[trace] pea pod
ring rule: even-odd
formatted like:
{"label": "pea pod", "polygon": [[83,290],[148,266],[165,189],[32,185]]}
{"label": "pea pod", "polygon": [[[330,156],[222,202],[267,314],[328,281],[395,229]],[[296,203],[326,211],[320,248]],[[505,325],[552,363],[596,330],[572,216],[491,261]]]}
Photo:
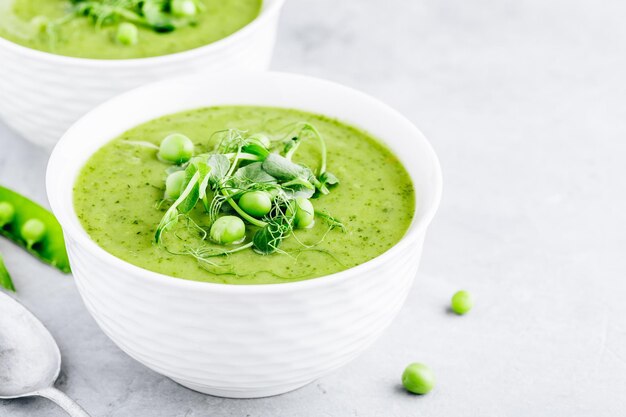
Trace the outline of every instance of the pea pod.
{"label": "pea pod", "polygon": [[[40,260],[53,266],[66,273],[70,273],[70,267],[61,226],[53,215],[47,210],[36,203],[21,195],[0,185],[0,203],[7,203],[13,207],[14,211],[6,223],[0,222],[0,234],[8,238]],[[23,235],[29,224],[24,229],[24,225],[34,218],[44,224],[44,234],[36,241],[25,239]]]}
{"label": "pea pod", "polygon": [[10,291],[11,291],[15,292],[15,288],[12,281],[11,277],[7,269],[6,269],[1,253],[0,255],[0,287],[2,287]]}

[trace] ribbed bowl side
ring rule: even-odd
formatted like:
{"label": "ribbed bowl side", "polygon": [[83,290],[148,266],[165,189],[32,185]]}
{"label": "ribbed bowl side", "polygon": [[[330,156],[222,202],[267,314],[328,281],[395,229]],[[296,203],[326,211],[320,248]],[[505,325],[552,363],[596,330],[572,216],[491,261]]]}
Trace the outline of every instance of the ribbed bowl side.
{"label": "ribbed bowl side", "polygon": [[217,48],[200,48],[192,54],[181,53],[177,59],[166,60],[156,65],[145,65],[140,59],[117,66],[105,61],[102,66],[95,60],[80,60],[48,58],[48,54],[36,53],[24,48],[17,48],[6,41],[0,42],[0,116],[6,124],[29,141],[48,148],[52,147],[73,122],[96,105],[122,92],[150,82],[200,71],[216,74],[226,72],[266,70],[269,66],[275,40],[278,14],[274,14],[243,36],[239,36],[225,47]]}
{"label": "ribbed bowl side", "polygon": [[238,397],[252,397],[280,393],[307,383],[347,363],[373,342],[390,323],[404,302],[418,268],[423,236],[416,242],[378,266],[352,278],[330,281],[326,285],[303,289],[293,285],[289,291],[273,292],[227,292],[215,291],[216,284],[208,284],[201,289],[196,286],[174,288],[152,284],[145,279],[114,268],[75,244],[68,235],[67,242],[74,275],[81,295],[88,309],[104,332],[125,352],[148,367],[196,390]]}

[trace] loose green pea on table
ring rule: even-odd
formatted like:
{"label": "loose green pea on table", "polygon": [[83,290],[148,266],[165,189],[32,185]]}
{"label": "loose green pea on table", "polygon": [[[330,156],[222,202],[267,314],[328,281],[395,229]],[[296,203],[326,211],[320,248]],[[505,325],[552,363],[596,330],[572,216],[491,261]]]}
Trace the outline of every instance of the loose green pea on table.
{"label": "loose green pea on table", "polygon": [[402,376],[402,384],[409,392],[422,395],[426,394],[432,390],[435,384],[435,380],[433,372],[425,365],[421,363],[411,363],[405,370]]}
{"label": "loose green pea on table", "polygon": [[[0,234],[23,248],[38,259],[53,266],[66,273],[70,273],[70,268],[61,227],[52,213],[36,203],[17,193],[4,187],[0,186]],[[0,286],[11,291],[15,291],[11,278],[0,254]]]}
{"label": "loose green pea on table", "polygon": [[462,290],[454,294],[451,300],[451,308],[455,313],[459,315],[463,315],[470,311],[474,305],[474,301],[472,295],[468,291]]}

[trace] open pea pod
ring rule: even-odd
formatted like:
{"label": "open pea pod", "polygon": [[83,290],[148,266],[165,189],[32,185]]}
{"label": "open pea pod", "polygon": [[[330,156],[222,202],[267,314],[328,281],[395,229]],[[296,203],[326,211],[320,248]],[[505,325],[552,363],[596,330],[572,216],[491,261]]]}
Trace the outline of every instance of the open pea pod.
{"label": "open pea pod", "polygon": [[[6,237],[29,252],[34,256],[42,261],[51,265],[66,273],[70,273],[70,266],[65,246],[65,243],[61,227],[54,215],[38,204],[23,196],[15,192],[4,187],[0,186],[0,203],[8,203],[13,208],[13,212],[8,221],[4,224],[0,223],[0,234]],[[36,219],[42,222],[45,227],[45,232],[41,239],[34,243],[29,244],[21,235],[22,226],[31,219]]]}

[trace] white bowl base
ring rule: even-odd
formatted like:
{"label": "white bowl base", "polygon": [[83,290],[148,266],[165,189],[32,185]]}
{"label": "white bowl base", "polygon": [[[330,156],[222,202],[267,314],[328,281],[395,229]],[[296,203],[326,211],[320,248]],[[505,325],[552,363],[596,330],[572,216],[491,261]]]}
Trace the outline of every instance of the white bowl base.
{"label": "white bowl base", "polygon": [[303,383],[291,384],[283,385],[275,387],[259,389],[241,389],[237,390],[227,389],[223,389],[200,385],[174,378],[170,378],[175,382],[185,387],[198,392],[218,397],[237,399],[248,399],[268,397],[284,394],[301,388],[313,382],[314,380]]}

